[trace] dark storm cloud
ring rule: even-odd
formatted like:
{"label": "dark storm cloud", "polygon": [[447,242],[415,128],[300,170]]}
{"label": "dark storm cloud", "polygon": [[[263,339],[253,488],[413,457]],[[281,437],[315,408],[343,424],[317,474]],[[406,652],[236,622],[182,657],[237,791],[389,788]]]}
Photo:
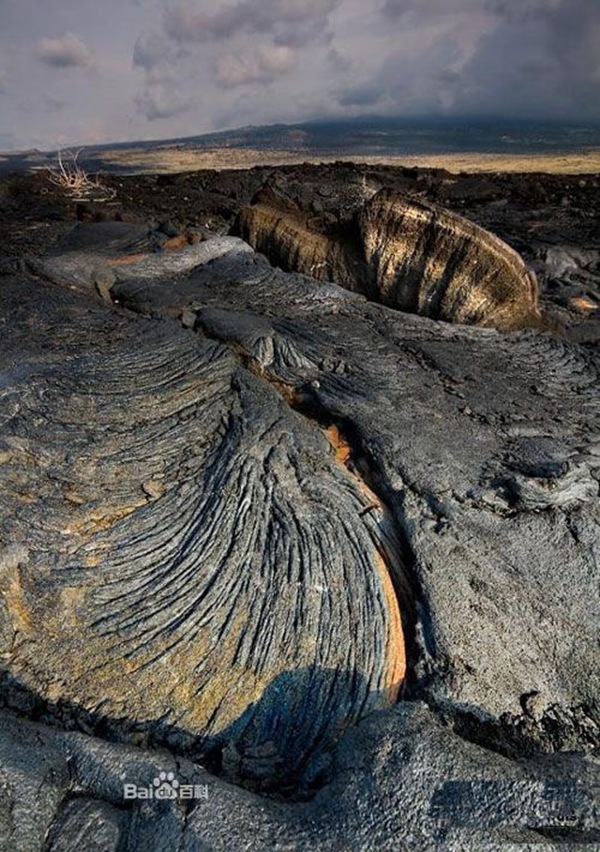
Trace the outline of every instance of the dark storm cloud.
{"label": "dark storm cloud", "polygon": [[426,50],[416,51],[402,50],[391,52],[374,75],[364,82],[345,87],[338,95],[338,102],[344,107],[379,108],[387,114],[417,114],[438,113],[443,110],[455,85],[455,74],[449,69],[460,56],[460,50],[453,38],[441,36]]}
{"label": "dark storm cloud", "polygon": [[345,74],[351,70],[352,62],[350,58],[341,54],[337,49],[333,48],[328,51],[326,58],[328,66],[333,74]]}
{"label": "dark storm cloud", "polygon": [[[386,0],[380,10],[384,25],[405,39],[405,48],[388,53],[374,72],[339,89],[336,97],[340,106],[392,112],[463,114],[516,117],[581,118],[600,119],[600,3],[596,0],[457,0]],[[463,38],[464,29],[474,21],[481,21],[470,42]],[[436,41],[427,45],[423,34],[436,28],[442,33]],[[412,38],[422,51],[416,54],[411,48]]]}
{"label": "dark storm cloud", "polygon": [[78,67],[86,67],[91,65],[93,61],[91,52],[85,43],[73,33],[68,32],[57,38],[41,38],[37,44],[37,56],[48,66],[61,68]]}
{"label": "dark storm cloud", "polygon": [[382,9],[383,16],[391,20],[394,20],[400,17],[404,13],[414,7],[414,3],[409,0],[386,0]]}
{"label": "dark storm cloud", "polygon": [[600,11],[597,0],[563,0],[554,4],[531,4],[517,16],[504,10],[496,27],[480,39],[475,53],[462,70],[460,87],[456,97],[456,109],[486,114],[496,113],[520,116],[542,116],[558,118],[579,117],[600,118]]}
{"label": "dark storm cloud", "polygon": [[358,107],[365,106],[372,107],[377,105],[385,96],[384,91],[374,82],[369,82],[343,91],[338,97],[338,101],[341,106]]}
{"label": "dark storm cloud", "polygon": [[463,12],[467,9],[471,9],[488,5],[484,0],[483,5],[481,0],[445,0],[441,2],[437,0],[385,0],[381,10],[384,17],[391,20],[395,20],[407,13],[413,13],[421,16],[428,15],[454,14]]}
{"label": "dark storm cloud", "polygon": [[523,0],[519,4],[513,0],[486,0],[485,4],[485,8],[499,18],[513,23],[542,18],[557,4],[557,0]]}
{"label": "dark storm cloud", "polygon": [[249,0],[222,9],[214,13],[206,13],[199,8],[197,3],[187,1],[166,10],[164,18],[165,30],[170,37],[181,42],[199,42],[228,39],[242,31],[272,34],[279,43],[292,44],[306,43],[320,33],[329,15],[342,0],[264,0],[260,3]]}
{"label": "dark storm cloud", "polygon": [[385,0],[381,10],[383,17],[392,20],[397,19],[407,13],[424,16],[457,15],[478,12],[487,13],[512,20],[516,20],[535,15],[540,11],[552,4],[555,0],[445,0],[441,2],[437,0]]}

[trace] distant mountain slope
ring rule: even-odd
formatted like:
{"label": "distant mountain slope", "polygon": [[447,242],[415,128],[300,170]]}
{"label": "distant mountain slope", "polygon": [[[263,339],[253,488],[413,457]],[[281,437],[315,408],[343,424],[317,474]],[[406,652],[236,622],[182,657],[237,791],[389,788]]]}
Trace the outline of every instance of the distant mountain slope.
{"label": "distant mountain slope", "polygon": [[[192,148],[227,148],[231,147],[276,150],[302,150],[315,154],[331,155],[337,153],[361,155],[375,154],[386,155],[474,151],[496,153],[541,153],[562,150],[572,150],[600,146],[600,125],[567,125],[555,123],[486,121],[465,118],[461,120],[410,119],[386,117],[364,117],[349,119],[321,119],[292,125],[280,124],[261,126],[251,126],[190,137],[149,142],[120,143],[124,146],[151,147],[176,144]],[[97,150],[118,147],[115,145],[97,146]]]}
{"label": "distant mountain slope", "polygon": [[[292,125],[280,124],[264,126],[252,126],[183,138],[146,141],[132,141],[82,147],[81,159],[90,167],[99,166],[106,152],[133,149],[149,151],[170,148],[187,151],[230,149],[303,152],[308,156],[403,156],[467,152],[517,154],[538,154],[558,152],[573,152],[600,147],[600,125],[568,125],[555,123],[487,121],[466,118],[461,120],[412,119],[385,117],[364,117],[349,119],[321,119]],[[19,169],[47,165],[54,153],[42,153],[37,150],[0,155],[0,169]]]}

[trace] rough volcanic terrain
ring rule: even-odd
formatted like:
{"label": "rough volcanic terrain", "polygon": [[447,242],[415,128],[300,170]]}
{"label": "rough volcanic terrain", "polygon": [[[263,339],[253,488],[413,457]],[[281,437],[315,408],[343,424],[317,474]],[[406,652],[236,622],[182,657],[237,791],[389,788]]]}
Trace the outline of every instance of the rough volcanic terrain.
{"label": "rough volcanic terrain", "polygon": [[341,164],[155,176],[104,176],[97,198],[68,199],[39,174],[3,176],[0,186],[0,654],[0,837],[7,850],[403,849],[592,848],[600,842],[600,686],[598,665],[600,561],[600,252],[598,175],[453,175],[441,170],[391,169]]}
{"label": "rough volcanic terrain", "polygon": [[382,188],[397,190],[410,197],[433,202],[458,213],[494,233],[516,250],[539,276],[541,304],[549,316],[566,329],[568,336],[581,342],[598,340],[600,221],[600,180],[597,174],[455,174],[439,169],[400,168],[338,163],[334,165],[310,165],[156,175],[104,176],[102,181],[115,192],[115,197],[100,203],[72,201],[51,185],[44,173],[4,175],[0,181],[2,257],[41,253],[75,221],[115,219],[167,225],[168,233],[183,233],[185,228],[206,229],[224,235],[234,226],[238,213],[266,185],[292,197],[306,215],[314,231],[335,233],[346,225],[366,199]]}

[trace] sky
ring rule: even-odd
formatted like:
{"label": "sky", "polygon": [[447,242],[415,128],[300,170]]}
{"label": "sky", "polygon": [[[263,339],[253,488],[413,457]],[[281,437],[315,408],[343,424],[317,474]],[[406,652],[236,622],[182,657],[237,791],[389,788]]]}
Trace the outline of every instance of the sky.
{"label": "sky", "polygon": [[600,0],[229,0],[0,0],[0,150],[36,148],[47,150],[70,145],[189,136],[234,127],[358,115],[488,117],[600,122]]}

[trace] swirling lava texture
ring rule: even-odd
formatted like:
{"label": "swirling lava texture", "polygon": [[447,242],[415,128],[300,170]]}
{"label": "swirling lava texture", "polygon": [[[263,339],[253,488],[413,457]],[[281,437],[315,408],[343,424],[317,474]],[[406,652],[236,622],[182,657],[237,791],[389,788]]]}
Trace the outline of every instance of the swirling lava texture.
{"label": "swirling lava texture", "polygon": [[[568,742],[585,743],[598,730],[598,671],[594,666],[599,487],[597,363],[592,355],[534,330],[506,336],[488,327],[489,312],[468,327],[402,313],[329,282],[276,270],[238,238],[215,238],[175,253],[149,254],[138,228],[118,224],[81,226],[31,273],[3,279],[0,349],[0,590],[0,643],[4,674],[3,695],[23,708],[23,695],[43,703],[45,712],[115,737],[146,737],[175,751],[219,762],[227,777],[258,789],[305,787],[318,778],[326,758],[349,725],[395,702],[405,677],[407,632],[419,695],[455,717],[472,709],[479,719],[496,720],[518,714],[531,693],[578,721]],[[457,248],[454,279],[440,272],[458,304],[477,312],[483,303],[451,283],[468,278],[460,258],[480,256],[466,246]],[[529,279],[519,269],[512,292],[523,295],[521,318],[537,316]],[[373,243],[382,288],[391,260]],[[511,300],[494,305],[498,318]],[[369,203],[387,205],[385,194]]]}
{"label": "swirling lava texture", "polygon": [[2,534],[11,544],[3,559],[5,657],[12,679],[50,702],[66,704],[127,727],[126,720],[155,722],[164,740],[198,746],[199,752],[234,744],[245,774],[274,782],[298,778],[318,751],[329,748],[346,726],[368,712],[394,702],[404,676],[404,645],[398,605],[383,553],[394,547],[382,509],[336,457],[324,430],[285,404],[278,392],[247,369],[228,348],[169,323],[135,322],[92,304],[88,296],[39,284],[31,294],[17,293],[2,308],[15,319],[2,351]]}

